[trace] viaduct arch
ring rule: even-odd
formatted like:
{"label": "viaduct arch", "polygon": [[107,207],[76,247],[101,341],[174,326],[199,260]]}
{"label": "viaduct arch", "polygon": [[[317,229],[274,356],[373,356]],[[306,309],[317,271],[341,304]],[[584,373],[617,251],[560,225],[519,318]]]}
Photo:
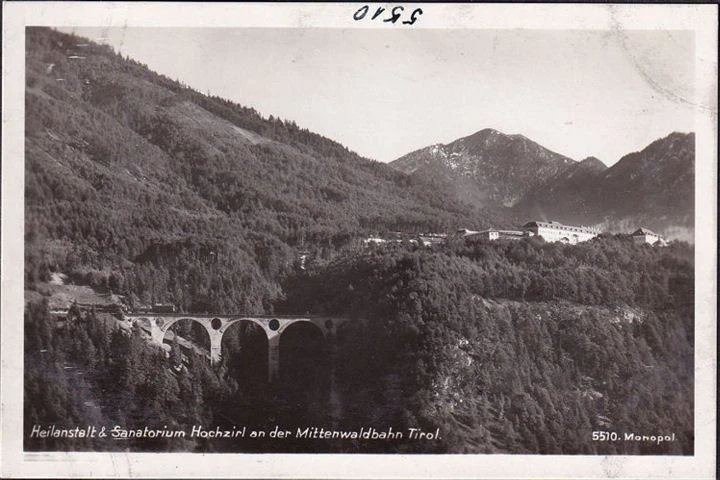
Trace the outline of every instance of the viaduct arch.
{"label": "viaduct arch", "polygon": [[278,378],[280,363],[280,338],[282,334],[290,325],[300,322],[310,323],[319,329],[327,340],[335,337],[338,328],[349,319],[341,317],[292,316],[204,315],[159,313],[125,313],[124,317],[126,321],[143,323],[150,329],[151,341],[156,344],[162,345],[166,333],[172,325],[182,320],[190,320],[201,324],[207,332],[210,339],[210,360],[213,365],[218,364],[222,357],[222,340],[223,336],[230,326],[241,321],[249,321],[259,326],[265,332],[268,343],[268,381],[273,382]]}

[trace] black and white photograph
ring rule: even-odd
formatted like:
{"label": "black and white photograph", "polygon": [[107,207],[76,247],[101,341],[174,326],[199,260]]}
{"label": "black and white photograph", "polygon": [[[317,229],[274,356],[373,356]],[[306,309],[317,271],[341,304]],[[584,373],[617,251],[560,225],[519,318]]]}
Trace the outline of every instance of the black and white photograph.
{"label": "black and white photograph", "polygon": [[714,476],[716,395],[717,5],[686,5],[256,4],[48,4],[9,5],[3,27],[3,59],[3,416],[5,475],[134,476],[146,472],[168,475],[358,477],[395,473],[405,476],[508,477]]}

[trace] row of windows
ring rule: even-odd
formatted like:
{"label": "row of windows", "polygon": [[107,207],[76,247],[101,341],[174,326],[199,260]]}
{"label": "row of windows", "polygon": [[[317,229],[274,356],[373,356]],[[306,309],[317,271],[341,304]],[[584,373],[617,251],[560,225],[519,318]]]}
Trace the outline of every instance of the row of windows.
{"label": "row of windows", "polygon": [[538,230],[543,229],[550,229],[559,232],[576,232],[588,234],[596,235],[600,232],[598,231],[581,227],[564,226],[548,225],[542,225],[538,226]]}

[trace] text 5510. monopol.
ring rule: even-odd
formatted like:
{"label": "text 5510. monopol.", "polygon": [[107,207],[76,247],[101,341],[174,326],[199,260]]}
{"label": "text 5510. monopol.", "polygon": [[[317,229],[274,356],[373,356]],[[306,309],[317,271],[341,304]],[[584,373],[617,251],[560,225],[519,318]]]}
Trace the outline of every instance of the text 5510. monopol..
{"label": "text 5510. monopol.", "polygon": [[616,432],[600,431],[592,431],[592,441],[616,441],[620,439],[620,435]]}

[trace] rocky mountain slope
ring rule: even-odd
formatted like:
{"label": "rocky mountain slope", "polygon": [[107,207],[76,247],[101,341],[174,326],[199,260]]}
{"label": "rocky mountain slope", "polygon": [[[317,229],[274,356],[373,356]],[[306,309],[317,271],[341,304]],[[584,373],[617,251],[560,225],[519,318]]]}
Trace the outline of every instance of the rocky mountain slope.
{"label": "rocky mountain slope", "polygon": [[456,178],[458,182],[464,185],[472,183],[477,191],[475,198],[483,200],[486,204],[510,207],[515,205],[527,192],[549,180],[575,162],[568,158],[547,149],[521,135],[507,135],[492,129],[484,129],[472,135],[457,140],[446,145],[434,145],[408,154],[390,163],[391,166],[403,172],[421,177],[434,175],[443,170],[447,176]]}

